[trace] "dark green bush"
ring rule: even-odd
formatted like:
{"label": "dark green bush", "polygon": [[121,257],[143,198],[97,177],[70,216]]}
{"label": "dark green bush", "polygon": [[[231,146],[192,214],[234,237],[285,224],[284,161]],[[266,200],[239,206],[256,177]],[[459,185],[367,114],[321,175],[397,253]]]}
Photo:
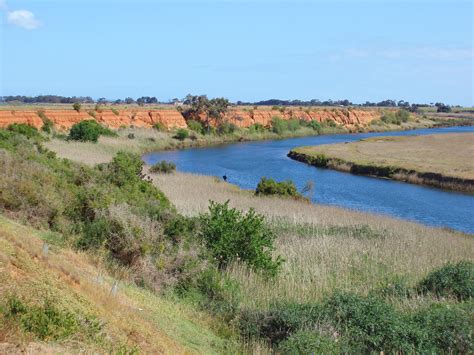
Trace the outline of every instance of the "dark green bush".
{"label": "dark green bush", "polygon": [[392,124],[401,125],[401,123],[406,122],[410,119],[410,113],[403,109],[401,109],[395,112],[391,111],[389,112],[385,112],[383,116],[379,119],[383,122],[388,124]]}
{"label": "dark green bush", "polygon": [[399,352],[410,353],[414,351],[418,345],[419,329],[409,320],[400,314],[390,305],[380,298],[372,296],[364,297],[348,293],[336,293],[324,303],[324,310],[326,317],[347,340],[351,350],[357,353],[384,352],[388,353]]}
{"label": "dark green bush", "polygon": [[86,142],[86,141],[97,142],[100,135],[116,136],[116,133],[107,128],[100,125],[94,120],[85,120],[72,125],[68,138],[74,140]]}
{"label": "dark green bush", "polygon": [[290,355],[299,354],[303,355],[310,354],[341,354],[341,345],[333,338],[322,335],[316,332],[305,331],[301,331],[292,335],[278,346],[279,353],[284,354],[292,354]]}
{"label": "dark green bush", "polygon": [[204,134],[205,132],[204,128],[201,122],[194,120],[191,119],[187,121],[188,128],[195,132],[200,134]]}
{"label": "dark green bush", "polygon": [[81,104],[79,103],[75,103],[72,105],[74,110],[78,112],[81,110]]}
{"label": "dark green bush", "polygon": [[217,133],[220,135],[232,134],[233,133],[237,130],[237,126],[235,124],[227,122],[224,122],[217,126]]}
{"label": "dark green bush", "polygon": [[474,305],[472,301],[461,304],[433,304],[429,307],[418,312],[414,317],[415,322],[422,331],[423,337],[422,349],[430,350],[434,353],[447,353],[464,354],[473,353],[474,349],[474,341],[473,337],[474,323],[473,311]]}
{"label": "dark green bush", "polygon": [[15,124],[10,124],[7,128],[9,131],[17,133],[22,135],[30,139],[30,138],[41,139],[41,136],[36,128],[32,126],[26,124],[22,124],[14,123]]}
{"label": "dark green bush", "polygon": [[314,120],[311,120],[306,124],[314,130],[318,132],[318,135],[321,131],[321,125],[318,121]]}
{"label": "dark green bush", "polygon": [[287,121],[279,117],[276,117],[276,116],[272,118],[271,123],[271,128],[273,132],[279,135],[282,135],[287,129],[288,131],[288,126]]}
{"label": "dark green bush", "polygon": [[466,299],[474,297],[474,263],[469,261],[462,261],[455,264],[448,264],[430,273],[420,282],[418,287],[421,292],[429,292],[441,297],[446,297],[453,296],[459,299]]}
{"label": "dark green bush", "polygon": [[264,195],[262,196],[274,195],[288,197],[301,198],[302,196],[298,191],[294,183],[290,180],[281,182],[277,182],[271,178],[269,179],[262,177],[256,188],[256,195]]}
{"label": "dark green bush", "polygon": [[257,214],[252,208],[245,214],[233,208],[229,208],[229,202],[220,204],[210,201],[209,212],[200,216],[201,226],[201,230],[199,234],[214,261],[221,269],[224,268],[233,261],[241,260],[254,270],[261,271],[269,275],[276,275],[283,260],[279,257],[273,260],[272,255],[274,248],[275,235],[265,224],[264,216]]}
{"label": "dark green bush", "polygon": [[181,141],[186,139],[187,137],[188,139],[189,134],[188,130],[184,129],[178,129],[174,137],[176,139],[181,140]]}
{"label": "dark green bush", "polygon": [[155,164],[150,167],[150,172],[155,173],[165,173],[167,174],[172,173],[176,170],[176,166],[175,163],[171,162],[168,162],[164,160]]}

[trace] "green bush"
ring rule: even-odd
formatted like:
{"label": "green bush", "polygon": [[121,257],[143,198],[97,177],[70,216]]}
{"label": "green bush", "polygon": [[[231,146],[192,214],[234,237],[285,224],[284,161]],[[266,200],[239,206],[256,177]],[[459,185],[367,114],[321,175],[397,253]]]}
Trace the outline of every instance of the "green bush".
{"label": "green bush", "polygon": [[116,136],[116,133],[107,128],[100,125],[94,120],[84,120],[73,125],[70,130],[68,138],[72,140],[75,140],[84,142],[89,141],[93,142],[97,142],[100,135]]}
{"label": "green bush", "polygon": [[36,128],[32,126],[26,124],[22,124],[15,123],[11,124],[6,128],[10,131],[23,135],[29,139],[33,138],[37,139],[41,139],[41,136]]}
{"label": "green bush", "polygon": [[276,116],[272,118],[271,123],[271,128],[273,132],[279,135],[282,135],[288,128],[288,126],[287,121],[286,121],[281,118]]}
{"label": "green bush", "polygon": [[258,123],[255,123],[248,127],[249,133],[264,133],[265,131],[265,127],[262,125]]}
{"label": "green bush", "polygon": [[471,301],[464,304],[433,304],[427,308],[420,311],[414,316],[414,320],[422,331],[423,337],[423,341],[422,346],[427,352],[431,350],[431,353],[446,353],[465,354],[472,353],[474,349],[474,340],[472,334],[474,327],[474,320],[473,315],[474,303]]}
{"label": "green bush", "polygon": [[112,113],[117,116],[121,115],[120,114],[120,113],[117,109],[113,108],[111,108]]}
{"label": "green bush", "polygon": [[162,161],[157,163],[150,167],[150,172],[155,173],[164,173],[168,174],[173,172],[176,170],[176,166],[175,163],[171,162],[168,162],[164,160]]}
{"label": "green bush", "polygon": [[336,342],[332,337],[322,335],[316,332],[305,331],[301,331],[292,335],[278,346],[279,353],[284,354],[292,354],[290,355],[299,354],[303,355],[310,354],[341,354],[341,348],[340,343]]}
{"label": "green bush", "polygon": [[46,116],[44,111],[43,110],[39,110],[37,113],[38,115],[41,119],[43,123],[43,125],[41,128],[43,132],[47,133],[51,133],[54,126],[53,122]]}
{"label": "green bush", "polygon": [[273,260],[272,253],[275,248],[273,244],[276,236],[265,224],[264,216],[257,214],[252,208],[246,214],[233,208],[229,208],[229,200],[225,203],[221,204],[210,201],[209,213],[200,215],[201,229],[199,234],[211,256],[220,269],[224,268],[232,262],[239,260],[245,263],[252,269],[263,272],[269,275],[276,275],[283,261],[280,256]]}
{"label": "green bush", "polygon": [[446,297],[453,296],[461,300],[474,297],[474,263],[469,261],[462,261],[455,264],[448,264],[430,273],[420,282],[418,287],[421,292],[429,292],[441,297]]}
{"label": "green bush", "polygon": [[387,124],[392,124],[401,125],[401,123],[406,122],[410,119],[410,114],[407,110],[401,109],[395,112],[392,111],[384,113],[384,115],[379,119],[383,122]]}
{"label": "green bush", "polygon": [[293,132],[297,130],[301,127],[300,122],[298,119],[291,119],[287,121],[287,128],[288,130]]}
{"label": "green bush", "polygon": [[187,121],[188,128],[195,132],[200,134],[204,134],[205,133],[204,128],[201,122],[194,120],[191,119]]}
{"label": "green bush", "polygon": [[288,197],[301,198],[302,196],[298,191],[294,183],[290,180],[280,182],[276,182],[275,180],[262,177],[260,181],[257,186],[255,194],[258,195],[265,195],[263,196],[274,195]]}
{"label": "green bush", "polygon": [[360,353],[382,352],[391,353],[397,352],[410,353],[414,352],[419,338],[419,330],[412,322],[401,315],[389,304],[384,301],[380,298],[372,296],[364,297],[348,293],[336,293],[324,303],[324,311],[326,317],[347,340],[352,352]]}
{"label": "green bush", "polygon": [[75,111],[79,112],[81,109],[81,104],[79,103],[74,103],[72,106]]}
{"label": "green bush", "polygon": [[162,123],[158,122],[153,125],[153,128],[161,132],[162,132],[166,131],[166,128]]}
{"label": "green bush", "polygon": [[178,129],[174,137],[174,138],[182,141],[188,138],[189,134],[188,130],[181,128],[182,129]]}
{"label": "green bush", "polygon": [[217,133],[220,135],[225,135],[234,133],[237,129],[237,126],[232,123],[226,122],[222,122],[217,128]]}
{"label": "green bush", "polygon": [[321,131],[321,124],[316,120],[311,120],[306,124],[314,130],[318,132],[318,135]]}

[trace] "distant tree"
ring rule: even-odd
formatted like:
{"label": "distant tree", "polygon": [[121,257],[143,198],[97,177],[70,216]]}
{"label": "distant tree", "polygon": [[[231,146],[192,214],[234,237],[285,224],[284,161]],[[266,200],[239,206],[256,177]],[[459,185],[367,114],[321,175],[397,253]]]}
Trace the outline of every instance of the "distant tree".
{"label": "distant tree", "polygon": [[435,105],[437,108],[437,112],[440,113],[447,113],[451,112],[451,108],[450,106],[443,103],[437,102],[439,103],[435,103]]}
{"label": "distant tree", "polygon": [[77,111],[78,113],[81,109],[81,104],[77,102],[73,104],[73,109]]}
{"label": "distant tree", "polygon": [[128,98],[124,98],[126,99],[124,100],[127,105],[129,105],[135,103],[135,100],[133,98],[127,97]]}
{"label": "distant tree", "polygon": [[99,98],[97,101],[98,104],[107,104],[108,102],[108,100],[106,98],[102,97],[103,98]]}

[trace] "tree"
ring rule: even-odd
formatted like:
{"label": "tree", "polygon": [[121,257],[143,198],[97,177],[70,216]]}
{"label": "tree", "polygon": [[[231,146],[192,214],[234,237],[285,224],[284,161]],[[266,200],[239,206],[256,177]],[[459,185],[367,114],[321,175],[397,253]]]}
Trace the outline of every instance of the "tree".
{"label": "tree", "polygon": [[136,101],[132,98],[130,97],[126,97],[128,98],[125,98],[125,102],[127,105],[132,104]]}
{"label": "tree", "polygon": [[81,109],[81,104],[77,102],[73,104],[73,109],[77,111],[78,113]]}

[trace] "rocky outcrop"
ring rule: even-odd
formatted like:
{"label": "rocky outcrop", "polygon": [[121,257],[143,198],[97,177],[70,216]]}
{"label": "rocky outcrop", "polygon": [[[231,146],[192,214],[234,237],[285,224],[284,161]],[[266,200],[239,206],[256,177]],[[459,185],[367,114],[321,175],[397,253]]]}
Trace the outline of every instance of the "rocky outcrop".
{"label": "rocky outcrop", "polygon": [[[102,124],[114,128],[126,126],[151,127],[158,123],[169,129],[187,127],[186,122],[181,113],[174,109],[160,110],[147,110],[142,108],[138,109],[89,111],[82,110],[78,112],[71,110],[43,110],[44,114],[59,130],[69,130],[75,123],[89,119],[95,119]],[[254,124],[260,124],[264,126],[270,126],[272,118],[277,117],[288,120],[294,118],[308,121],[315,120],[319,122],[330,121],[347,127],[364,126],[368,124],[373,120],[380,118],[381,112],[377,110],[345,109],[329,109],[303,110],[287,108],[283,111],[264,109],[241,109],[231,110],[225,115],[225,119],[239,127],[247,127]],[[24,123],[39,128],[44,124],[37,111],[21,110],[5,110],[0,112],[0,128],[5,127],[12,123]]]}

